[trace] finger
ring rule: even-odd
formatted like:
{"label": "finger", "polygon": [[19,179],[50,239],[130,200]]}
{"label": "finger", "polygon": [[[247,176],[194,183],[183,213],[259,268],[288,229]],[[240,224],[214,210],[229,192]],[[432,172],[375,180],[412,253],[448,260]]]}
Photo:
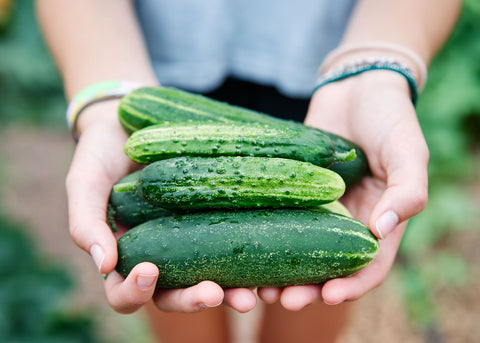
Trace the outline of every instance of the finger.
{"label": "finger", "polygon": [[423,142],[418,142],[407,148],[401,150],[389,165],[386,170],[387,176],[387,188],[374,208],[369,219],[369,226],[374,234],[380,239],[384,239],[396,228],[398,224],[418,214],[425,208],[428,197],[428,150]]}
{"label": "finger", "polygon": [[224,295],[224,291],[219,285],[211,281],[203,281],[198,284],[191,287],[180,289],[167,289],[159,291],[154,297],[155,304],[160,310],[170,312],[177,312],[190,313],[202,311],[207,308],[216,307],[223,303]]}
{"label": "finger", "polygon": [[154,264],[145,262],[134,267],[126,279],[123,279],[116,271],[109,274],[105,282],[105,290],[110,306],[116,311],[120,313],[130,313],[134,312],[151,300],[155,290],[155,287],[158,276],[158,269]]}
{"label": "finger", "polygon": [[245,313],[252,310],[256,306],[257,298],[253,290],[246,288],[231,288],[229,289],[225,289],[225,300],[232,308],[241,313]]}
{"label": "finger", "polygon": [[282,288],[274,287],[260,287],[262,288],[258,288],[257,293],[260,299],[266,303],[268,304],[272,304],[279,300],[282,292]]}
{"label": "finger", "polygon": [[280,302],[285,309],[292,311],[298,311],[317,300],[320,296],[321,292],[321,285],[303,285],[301,286],[293,286],[285,287],[282,293],[280,298]]}
{"label": "finger", "polygon": [[388,273],[393,263],[406,223],[404,222],[387,238],[380,242],[380,248],[379,253],[375,259],[364,268],[352,276],[344,278],[338,278],[326,282],[322,289],[322,296],[323,300],[326,304],[333,305],[339,304],[343,302],[358,299],[381,284]]}
{"label": "finger", "polygon": [[[121,163],[121,157],[113,157],[118,163],[118,175],[114,175],[108,170],[96,144],[94,138],[86,139],[82,137],[77,147],[66,181],[70,228],[70,232],[74,241],[78,246],[92,255],[94,261],[101,273],[108,273],[114,269],[117,259],[116,241],[106,220],[107,206],[110,190],[116,179],[123,173],[127,174],[127,167],[122,168],[122,165],[130,166],[129,162]],[[90,132],[85,132],[86,136]]]}

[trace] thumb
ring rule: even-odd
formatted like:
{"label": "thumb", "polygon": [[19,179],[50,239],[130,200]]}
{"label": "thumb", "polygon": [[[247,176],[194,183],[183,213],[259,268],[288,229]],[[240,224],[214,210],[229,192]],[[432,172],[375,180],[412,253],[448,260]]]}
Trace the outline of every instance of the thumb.
{"label": "thumb", "polygon": [[369,226],[378,238],[383,239],[387,237],[401,222],[405,221],[421,212],[425,208],[428,198],[428,174],[427,170],[428,160],[428,149],[419,149],[413,153],[405,150],[399,155],[395,156],[395,161],[389,170],[387,170],[387,187],[371,214],[369,221]]}

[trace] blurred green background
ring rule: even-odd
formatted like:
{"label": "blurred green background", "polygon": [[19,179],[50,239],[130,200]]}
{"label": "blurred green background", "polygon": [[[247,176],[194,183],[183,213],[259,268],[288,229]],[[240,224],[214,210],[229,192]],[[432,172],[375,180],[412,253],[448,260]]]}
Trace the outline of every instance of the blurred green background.
{"label": "blurred green background", "polygon": [[[450,40],[431,65],[428,84],[418,103],[418,116],[430,148],[430,187],[429,202],[424,212],[409,222],[393,271],[389,277],[389,286],[395,294],[399,295],[410,335],[421,342],[480,342],[480,332],[462,324],[452,329],[448,322],[462,319],[448,317],[453,304],[465,307],[465,315],[471,317],[479,307],[479,299],[473,304],[472,289],[478,292],[479,286],[480,190],[480,0],[465,0],[462,14],[457,27]],[[48,259],[32,230],[31,223],[12,213],[7,206],[8,196],[0,196],[0,340],[29,342],[106,342],[119,337],[104,333],[104,325],[99,324],[94,311],[87,308],[75,312],[68,303],[80,275],[64,262],[54,258]],[[32,0],[0,0],[0,134],[8,138],[8,132],[18,132],[19,128],[40,135],[55,135],[69,141],[64,115],[66,107],[60,78],[41,37],[34,16]],[[139,333],[143,328],[139,321],[131,320],[132,326],[121,325],[123,340],[148,341],[148,334],[144,337]],[[0,191],[8,181],[8,160],[0,156]],[[125,319],[115,316],[114,321],[126,323]],[[9,151],[10,147],[3,145],[0,151]],[[477,311],[476,323],[480,321],[480,315]],[[73,147],[67,146],[67,152],[71,152]],[[374,342],[373,338],[364,338],[369,342]]]}

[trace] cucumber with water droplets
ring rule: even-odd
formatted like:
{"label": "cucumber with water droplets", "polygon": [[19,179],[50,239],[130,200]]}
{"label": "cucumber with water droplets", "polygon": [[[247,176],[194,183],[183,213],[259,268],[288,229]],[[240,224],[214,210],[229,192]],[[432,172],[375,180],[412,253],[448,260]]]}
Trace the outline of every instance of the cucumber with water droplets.
{"label": "cucumber with water droplets", "polygon": [[321,167],[327,167],[336,162],[351,160],[355,158],[355,150],[337,152],[329,137],[322,133],[298,127],[273,127],[266,125],[254,123],[232,122],[228,123],[207,121],[206,122],[188,121],[175,123],[165,123],[147,127],[133,133],[125,143],[124,150],[128,157],[138,163],[148,164],[160,160],[180,156],[199,156],[203,157],[234,156],[278,157],[308,162]]}
{"label": "cucumber with water droplets", "polygon": [[110,194],[108,206],[109,223],[113,231],[116,231],[116,223],[129,227],[136,226],[146,221],[171,214],[171,211],[152,204],[144,200],[138,193],[136,189],[130,189],[119,192],[115,192],[114,188],[122,188],[133,183],[137,183],[141,174],[141,170],[138,170],[124,177],[115,184]]}
{"label": "cucumber with water droplets", "polygon": [[322,204],[329,203],[339,199],[345,191],[345,184],[341,177],[333,171],[305,162],[279,158],[253,157],[192,157],[185,156],[158,161],[147,165],[140,174],[139,180],[114,186],[114,192],[121,192],[123,188],[128,191],[135,190],[148,202],[166,209],[188,211],[218,209],[264,208],[295,207],[317,207]]}
{"label": "cucumber with water droplets", "polygon": [[341,215],[304,210],[280,209],[274,210],[225,211],[205,212],[160,218],[145,223],[130,230],[118,240],[118,263],[115,269],[125,278],[133,267],[140,262],[148,261],[158,266],[160,272],[157,284],[157,288],[181,288],[194,285],[204,280],[211,280],[223,287],[250,287],[295,285],[321,283],[333,278],[349,276],[361,269],[374,259],[378,251],[378,241],[364,224],[358,221]]}

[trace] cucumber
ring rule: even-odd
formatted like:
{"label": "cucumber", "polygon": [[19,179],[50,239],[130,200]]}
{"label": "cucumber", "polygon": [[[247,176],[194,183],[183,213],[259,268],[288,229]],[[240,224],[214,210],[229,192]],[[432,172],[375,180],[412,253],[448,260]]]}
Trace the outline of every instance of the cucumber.
{"label": "cucumber", "polygon": [[167,87],[145,87],[136,90],[122,98],[119,108],[119,119],[122,125],[129,134],[146,127],[166,122],[200,121],[205,120],[210,121],[227,122],[231,121],[238,122],[245,122],[265,124],[275,127],[298,127],[327,135],[331,139],[337,153],[347,153],[355,149],[356,158],[349,161],[334,162],[331,168],[343,177],[348,187],[355,184],[369,172],[366,158],[364,153],[360,147],[349,140],[329,132],[309,127],[295,121],[282,119],[263,113],[232,105],[197,94]]}
{"label": "cucumber", "polygon": [[278,128],[255,123],[233,122],[226,123],[210,121],[206,122],[188,121],[184,122],[157,124],[134,132],[125,143],[124,150],[128,157],[138,163],[147,164],[159,160],[180,156],[201,156],[205,157],[228,156],[246,156],[287,158],[311,163],[321,167],[327,167],[335,162],[351,160],[355,158],[355,150],[338,153],[331,141],[325,134],[297,127],[288,127]]}
{"label": "cucumber", "polygon": [[356,152],[356,158],[349,161],[341,162],[334,162],[329,168],[342,176],[348,188],[356,184],[364,177],[370,173],[370,171],[365,153],[359,146],[349,140],[328,132],[323,132],[331,138],[337,152],[342,153],[346,153],[354,149]]}
{"label": "cucumber", "polygon": [[[141,224],[150,220],[172,215],[175,213],[184,213],[193,212],[177,208],[173,211],[166,209],[148,201],[141,197],[137,189],[142,170],[138,170],[126,176],[115,184],[111,192],[108,205],[109,211],[109,222],[113,231],[117,231],[116,224],[120,224],[130,228]],[[351,217],[350,212],[338,201],[333,201],[316,207],[312,207],[312,209],[323,212],[336,213]]]}
{"label": "cucumber", "polygon": [[205,96],[169,87],[144,87],[133,91],[121,99],[119,107],[119,118],[120,122],[126,131],[130,134],[145,127],[166,122],[179,122],[191,120],[199,121],[206,120],[225,122],[232,121],[254,122],[261,123],[270,124],[274,118],[242,107],[231,105],[227,103],[212,99]]}
{"label": "cucumber", "polygon": [[[185,211],[215,209],[268,208],[291,207],[314,207],[337,200],[342,196],[345,190],[345,184],[341,177],[333,171],[305,162],[280,158],[252,157],[189,157],[184,156],[158,161],[150,164],[143,169],[138,183],[138,193],[146,200],[161,207],[173,210],[178,209]],[[116,186],[114,190],[121,191],[121,187]]]}
{"label": "cucumber", "polygon": [[116,223],[129,227],[136,226],[146,221],[156,218],[168,215],[172,212],[149,203],[142,198],[135,189],[131,189],[120,192],[114,192],[115,188],[125,188],[126,185],[130,185],[132,182],[137,183],[140,177],[141,169],[126,176],[116,183],[113,190],[111,192],[108,205],[109,222],[113,231],[116,231]]}
{"label": "cucumber", "polygon": [[312,210],[315,210],[323,212],[333,213],[353,218],[352,214],[350,212],[339,200],[324,204],[323,204],[319,206],[316,208],[312,208]]}
{"label": "cucumber", "polygon": [[178,216],[163,217],[142,224],[128,231],[117,242],[119,259],[116,270],[125,278],[133,267],[141,262],[148,261],[158,266],[160,273],[157,284],[157,288],[182,288],[194,285],[204,280],[211,280],[223,287],[247,287],[282,286],[321,283],[333,278],[349,276],[361,269],[374,259],[378,251],[378,241],[364,224],[353,219],[336,214],[305,210],[279,209],[273,210],[227,211],[203,212]]}

